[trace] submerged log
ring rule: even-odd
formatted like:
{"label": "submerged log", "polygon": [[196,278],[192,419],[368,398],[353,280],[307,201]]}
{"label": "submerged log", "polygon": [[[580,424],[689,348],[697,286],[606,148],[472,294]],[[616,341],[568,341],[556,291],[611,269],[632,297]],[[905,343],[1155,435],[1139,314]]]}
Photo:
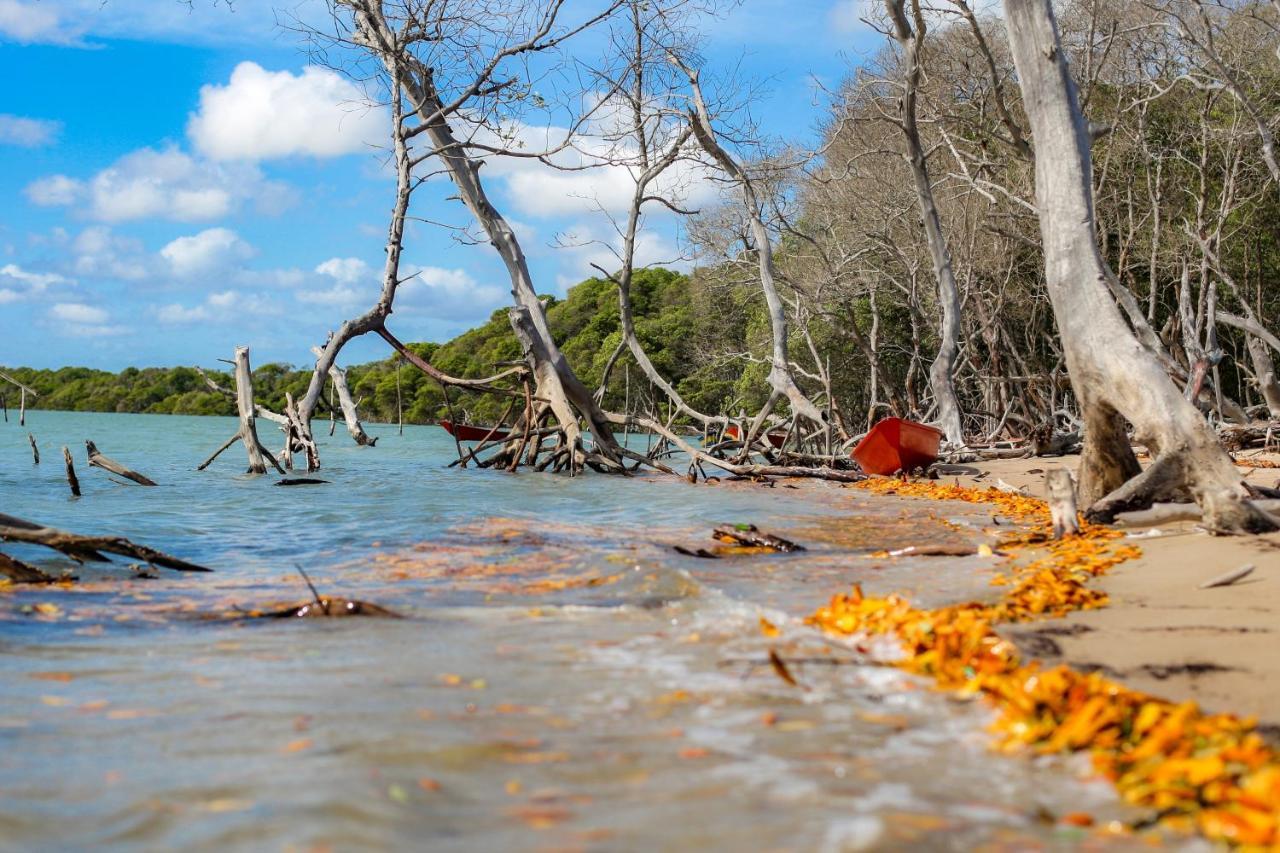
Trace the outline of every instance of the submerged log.
{"label": "submerged log", "polygon": [[208,568],[186,561],[150,547],[136,544],[124,537],[81,535],[45,526],[0,513],[0,540],[40,545],[60,552],[77,561],[110,562],[103,552],[130,557],[158,566],[178,571],[211,572]]}
{"label": "submerged log", "polygon": [[86,447],[88,463],[91,467],[98,467],[126,478],[143,486],[154,486],[159,485],[144,475],[132,470],[100,453],[93,441],[86,439]]}
{"label": "submerged log", "polygon": [[62,450],[68,483],[73,496],[80,497],[81,493],[79,482],[74,467],[72,455],[68,447],[63,445]]}
{"label": "submerged log", "polygon": [[0,552],[0,573],[14,583],[53,583],[59,579],[45,573],[37,568]]}
{"label": "submerged log", "polygon": [[713,533],[713,537],[719,540],[750,547],[766,548],[772,550],[786,553],[805,550],[803,546],[780,537],[760,531],[755,525],[747,524],[724,524],[716,527]]}

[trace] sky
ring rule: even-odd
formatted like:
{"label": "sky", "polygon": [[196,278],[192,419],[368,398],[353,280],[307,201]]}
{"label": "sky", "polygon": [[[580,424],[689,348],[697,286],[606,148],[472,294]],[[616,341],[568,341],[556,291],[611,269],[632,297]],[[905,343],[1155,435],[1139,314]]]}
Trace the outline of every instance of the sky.
{"label": "sky", "polygon": [[[213,365],[239,345],[250,346],[254,363],[306,364],[329,330],[376,303],[394,182],[385,162],[386,117],[349,79],[309,61],[302,39],[279,20],[323,21],[323,0],[7,0],[0,0],[0,270],[0,365],[43,367],[74,365],[116,370],[129,366]],[[747,0],[705,27],[704,68],[713,75],[736,73],[758,85],[748,108],[765,135],[811,142],[823,114],[823,87],[834,87],[880,40],[862,21],[864,0]],[[456,231],[429,222],[467,223],[467,213],[438,180],[416,199],[403,262],[416,276],[403,287],[389,325],[401,340],[442,341],[483,322],[511,299],[504,269],[489,245],[459,242]],[[616,174],[560,173],[524,160],[483,170],[490,194],[521,237],[538,291],[558,295],[610,262],[608,220],[599,213],[618,195]],[[649,220],[640,261],[687,263],[676,216],[656,215]],[[341,360],[356,363],[387,356],[386,345],[371,339],[350,343]],[[588,0],[567,0],[569,15],[589,7]]]}

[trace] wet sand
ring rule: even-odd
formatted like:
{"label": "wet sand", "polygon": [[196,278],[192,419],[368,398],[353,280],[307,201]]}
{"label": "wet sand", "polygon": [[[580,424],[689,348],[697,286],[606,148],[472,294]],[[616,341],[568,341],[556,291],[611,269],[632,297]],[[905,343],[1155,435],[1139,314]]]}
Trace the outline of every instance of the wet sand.
{"label": "wet sand", "polygon": [[[1207,710],[1256,716],[1270,736],[1280,733],[1280,534],[1249,537],[1214,537],[1200,530],[1194,521],[1128,528],[1143,555],[1120,565],[1095,583],[1110,596],[1110,606],[1003,631],[1029,654],[1048,663],[1065,663],[1079,670],[1099,669],[1134,689],[1175,701],[1194,700]],[[968,486],[996,485],[998,481],[1042,497],[1045,470],[1065,466],[1074,472],[1080,457],[1074,457],[989,461],[953,467],[942,479]],[[1231,585],[1200,590],[1199,584],[1246,564],[1255,566],[1251,575]],[[1240,467],[1250,481],[1274,486],[1280,469]]]}

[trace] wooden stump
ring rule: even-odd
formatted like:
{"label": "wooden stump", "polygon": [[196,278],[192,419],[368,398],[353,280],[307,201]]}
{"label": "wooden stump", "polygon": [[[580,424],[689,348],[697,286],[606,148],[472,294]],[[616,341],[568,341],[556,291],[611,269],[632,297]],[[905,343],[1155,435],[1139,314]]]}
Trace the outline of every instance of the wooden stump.
{"label": "wooden stump", "polygon": [[81,496],[80,486],[75,472],[72,455],[68,447],[63,445],[62,450],[67,478],[70,489],[73,495],[77,497]]}
{"label": "wooden stump", "polygon": [[1080,530],[1078,521],[1075,486],[1072,476],[1067,469],[1055,468],[1046,472],[1046,490],[1052,521],[1054,538],[1062,538],[1069,534],[1078,534]]}

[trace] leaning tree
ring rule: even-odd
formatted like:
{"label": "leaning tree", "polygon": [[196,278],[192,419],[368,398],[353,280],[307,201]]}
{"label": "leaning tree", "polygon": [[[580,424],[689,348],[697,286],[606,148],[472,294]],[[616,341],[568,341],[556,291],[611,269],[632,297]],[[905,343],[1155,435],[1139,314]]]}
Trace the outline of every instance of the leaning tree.
{"label": "leaning tree", "polygon": [[[1080,468],[1080,488],[1094,515],[1105,519],[1122,510],[1189,496],[1199,503],[1210,528],[1221,531],[1258,531],[1275,529],[1276,523],[1249,502],[1250,493],[1204,416],[1183,396],[1153,353],[1141,344],[1121,314],[1113,296],[1114,274],[1100,252],[1095,229],[1089,134],[1058,33],[1051,0],[1003,0],[1008,34],[1036,150],[1035,191],[1047,283],[1071,380],[1085,422],[1086,436]],[[1133,425],[1136,439],[1149,448],[1153,462],[1142,472],[1131,447],[1125,421]]]}
{"label": "leaning tree", "polygon": [[[517,4],[479,0],[334,0],[335,41],[374,61],[385,83],[392,114],[391,136],[397,189],[389,226],[380,298],[370,310],[341,324],[320,352],[306,395],[298,403],[299,421],[307,425],[320,399],[328,373],[342,347],[355,336],[376,332],[406,359],[444,384],[498,391],[494,382],[510,370],[484,380],[462,380],[444,375],[399,341],[386,326],[398,289],[406,280],[401,259],[412,194],[433,175],[443,173],[508,272],[514,305],[510,312],[511,324],[523,348],[534,387],[516,431],[524,435],[553,418],[563,442],[556,452],[572,471],[587,463],[618,471],[627,452],[614,439],[610,425],[589,389],[579,380],[554,341],[516,232],[491,200],[480,172],[486,158],[496,156],[535,157],[550,165],[554,150],[520,151],[513,127],[519,124],[518,106],[542,99],[533,89],[534,66],[555,52],[567,40],[611,16],[622,0],[602,3],[586,17],[571,24],[561,22],[564,0],[531,0]],[[560,148],[564,148],[590,109],[572,121]],[[580,422],[592,433],[593,449],[585,449]]]}

